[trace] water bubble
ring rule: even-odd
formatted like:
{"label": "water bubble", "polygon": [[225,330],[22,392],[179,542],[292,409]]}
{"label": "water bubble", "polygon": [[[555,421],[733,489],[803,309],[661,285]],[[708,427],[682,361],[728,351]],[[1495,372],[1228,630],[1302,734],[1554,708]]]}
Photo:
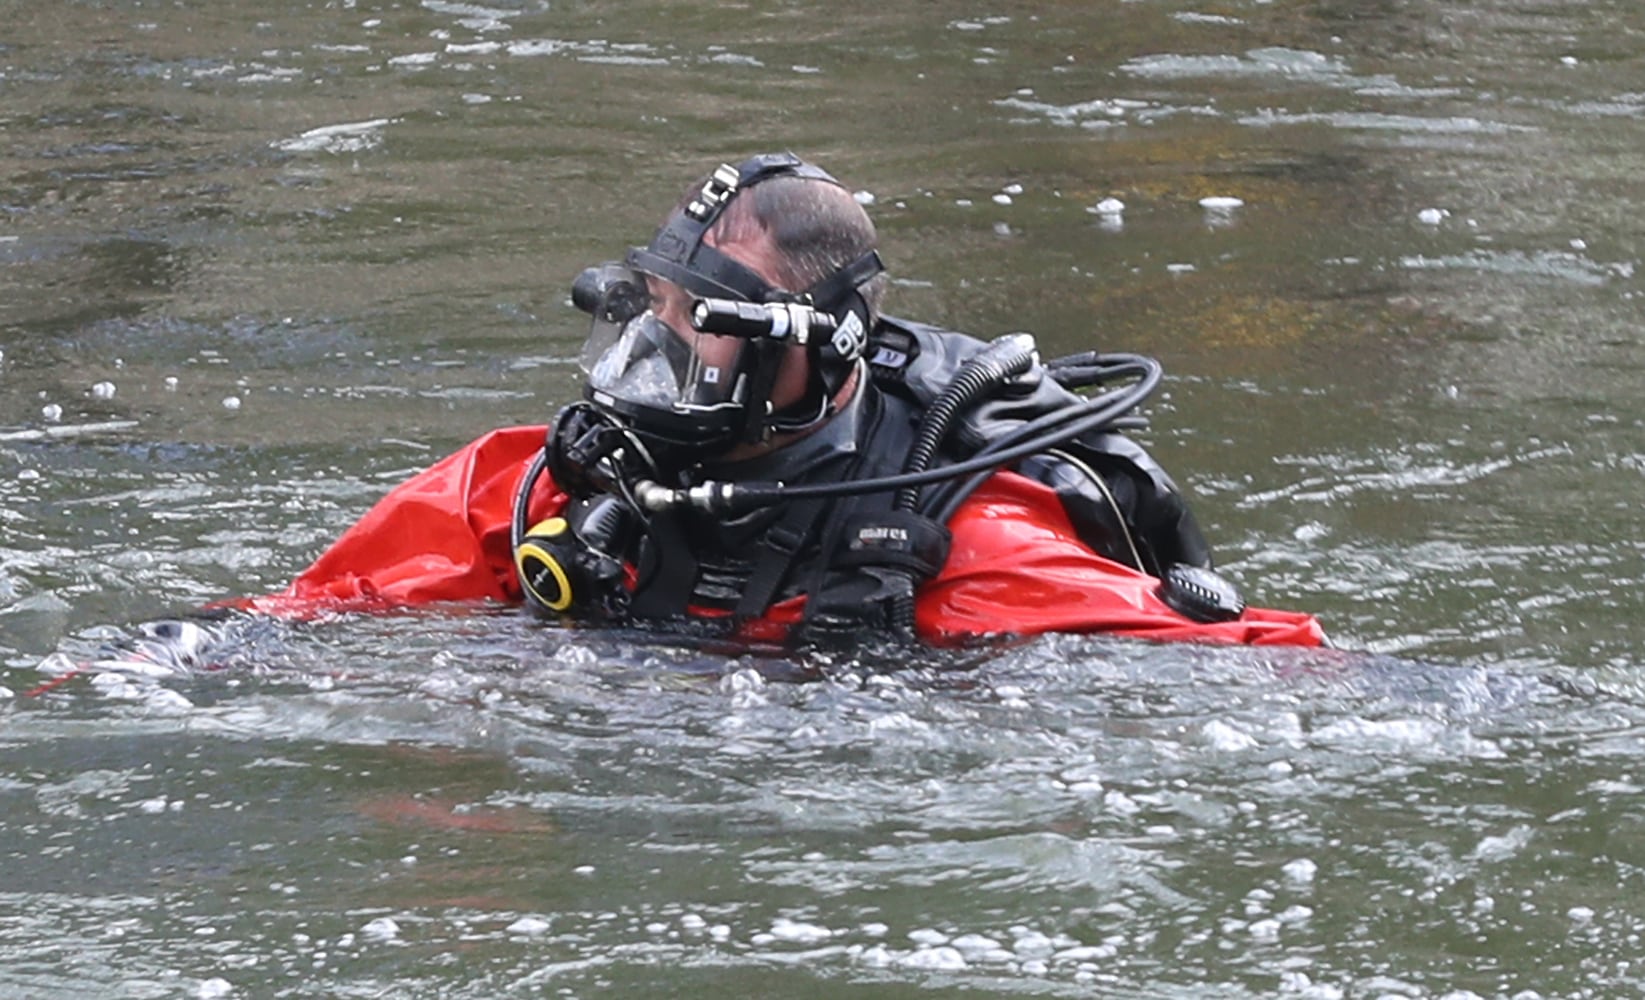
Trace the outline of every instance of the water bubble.
{"label": "water bubble", "polygon": [[1109,197],[1098,202],[1096,206],[1087,210],[1099,215],[1120,215],[1125,211],[1126,205],[1121,199]]}
{"label": "water bubble", "polygon": [[1004,194],[1013,196],[1022,194],[1024,189],[1022,185],[1018,183],[1007,184],[1002,190]]}
{"label": "water bubble", "polygon": [[875,204],[876,200],[876,196],[871,192],[864,190],[855,192],[854,191],[853,198],[859,205],[868,206]]}
{"label": "water bubble", "polygon": [[241,409],[242,403],[241,399],[235,396],[227,396],[222,401],[222,406],[226,409],[233,411]]}
{"label": "water bubble", "polygon": [[164,380],[164,387],[169,391],[176,391],[179,379],[175,376],[167,376]]}
{"label": "water bubble", "polygon": [[98,399],[105,400],[112,399],[116,393],[116,386],[111,382],[105,381],[101,381],[91,386],[91,391],[94,397]]}
{"label": "water bubble", "polygon": [[1316,876],[1318,867],[1316,863],[1310,859],[1300,858],[1289,862],[1282,866],[1282,871],[1287,879],[1295,883],[1304,884],[1313,882]]}
{"label": "water bubble", "polygon": [[1211,196],[1200,199],[1199,204],[1204,211],[1206,224],[1215,227],[1226,226],[1232,224],[1235,211],[1244,205],[1243,200],[1236,197],[1226,196]]}
{"label": "water bubble", "polygon": [[362,927],[360,932],[365,938],[375,941],[387,941],[398,937],[400,932],[399,924],[391,918],[381,917],[372,920]]}
{"label": "water bubble", "polygon": [[947,943],[969,957],[996,952],[1002,949],[1001,942],[993,938],[984,935],[972,933],[959,936]]}
{"label": "water bubble", "polygon": [[968,967],[966,960],[956,949],[948,947],[915,950],[900,962],[907,968],[943,971],[958,971]]}
{"label": "water bubble", "polygon": [[1051,939],[1042,933],[1035,931],[1026,931],[1013,941],[1013,950],[1020,956],[1026,957],[1033,956],[1043,957],[1051,955],[1055,950],[1055,946]]}
{"label": "water bubble", "polygon": [[551,923],[545,918],[538,916],[524,916],[514,921],[506,927],[506,931],[511,934],[533,936],[539,935],[548,931]]}
{"label": "water bubble", "polygon": [[61,420],[63,410],[60,405],[53,403],[42,407],[42,417],[49,422],[56,422]]}
{"label": "water bubble", "polygon": [[833,932],[828,928],[817,925],[779,917],[773,923],[770,933],[773,938],[789,942],[812,943],[826,940],[833,936]]}
{"label": "water bubble", "polygon": [[214,1000],[231,995],[233,991],[232,985],[227,981],[219,977],[214,977],[202,981],[195,990],[194,996],[200,1000]]}
{"label": "water bubble", "polygon": [[1417,215],[1419,222],[1428,225],[1438,225],[1450,214],[1448,210],[1430,207],[1421,210]]}
{"label": "water bubble", "polygon": [[1012,204],[1013,200],[1011,195],[1004,193],[999,193],[992,196],[993,202],[1000,205],[1008,205]]}

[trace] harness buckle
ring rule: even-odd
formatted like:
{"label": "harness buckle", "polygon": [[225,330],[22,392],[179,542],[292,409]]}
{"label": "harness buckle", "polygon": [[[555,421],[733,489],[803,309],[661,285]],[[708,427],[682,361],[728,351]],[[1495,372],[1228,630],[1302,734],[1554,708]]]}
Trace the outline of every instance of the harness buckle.
{"label": "harness buckle", "polygon": [[703,187],[699,195],[686,206],[685,213],[700,222],[706,223],[717,213],[737,190],[739,182],[738,171],[730,165],[722,164],[713,173]]}

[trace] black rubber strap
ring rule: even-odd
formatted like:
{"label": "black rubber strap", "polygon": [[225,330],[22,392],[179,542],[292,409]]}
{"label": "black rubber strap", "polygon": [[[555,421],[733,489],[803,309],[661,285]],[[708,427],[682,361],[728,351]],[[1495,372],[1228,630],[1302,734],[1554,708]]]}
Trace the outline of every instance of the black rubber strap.
{"label": "black rubber strap", "polygon": [[763,535],[760,553],[734,613],[741,618],[756,618],[765,614],[795,563],[797,555],[811,537],[815,524],[829,502],[823,498],[792,503],[782,517]]}
{"label": "black rubber strap", "polygon": [[639,618],[659,618],[678,617],[685,614],[698,576],[698,562],[690,550],[677,511],[664,511],[654,515],[641,555],[639,580],[630,604],[630,611]]}

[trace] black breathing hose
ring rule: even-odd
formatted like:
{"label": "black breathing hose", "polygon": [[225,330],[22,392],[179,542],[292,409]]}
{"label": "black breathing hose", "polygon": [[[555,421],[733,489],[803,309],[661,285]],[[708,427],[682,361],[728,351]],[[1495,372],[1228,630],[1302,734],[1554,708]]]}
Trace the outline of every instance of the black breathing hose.
{"label": "black breathing hose", "polygon": [[548,450],[546,447],[537,454],[522,480],[515,499],[510,530],[510,544],[511,552],[519,549],[528,526],[530,499],[536,484],[546,470],[549,462]]}
{"label": "black breathing hose", "polygon": [[[1025,334],[1007,334],[993,340],[987,347],[965,363],[953,379],[926,411],[916,433],[916,439],[902,470],[904,474],[924,472],[949,432],[955,418],[986,392],[997,390],[1007,380],[1027,372],[1035,359],[1034,339]],[[922,487],[911,485],[898,489],[893,502],[893,510],[914,510]]]}
{"label": "black breathing hose", "polygon": [[1106,355],[1101,370],[1103,378],[1137,376],[1136,384],[1083,400],[1082,404],[1062,411],[1056,411],[1026,423],[982,448],[967,463],[994,458],[999,460],[973,472],[963,481],[957,477],[964,472],[952,466],[956,474],[925,498],[920,511],[939,523],[946,523],[966,498],[1003,465],[1093,431],[1115,428],[1129,412],[1155,391],[1163,376],[1163,369],[1155,359],[1139,355]]}

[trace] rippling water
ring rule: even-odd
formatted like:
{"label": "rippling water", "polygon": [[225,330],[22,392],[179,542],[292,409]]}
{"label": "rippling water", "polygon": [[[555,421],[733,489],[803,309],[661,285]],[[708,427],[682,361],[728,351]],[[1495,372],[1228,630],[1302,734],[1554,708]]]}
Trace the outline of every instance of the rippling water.
{"label": "rippling water", "polygon": [[[0,965],[0,993],[24,997],[441,996],[1003,993],[1129,996],[1621,996],[1639,992],[1642,715],[1639,377],[1641,14],[1634,4],[1233,2],[1015,6],[786,3],[765,8],[517,3],[143,4],[25,4],[0,35]],[[237,619],[212,627],[198,663],[169,670],[95,661],[152,622],[221,597],[275,591],[391,484],[493,425],[541,421],[572,394],[581,327],[565,300],[569,277],[646,235],[685,181],[716,161],[778,146],[818,159],[860,191],[881,227],[898,312],[987,334],[1026,327],[1052,352],[1099,346],[1156,353],[1172,375],[1146,440],[1192,492],[1226,570],[1260,603],[1318,611],[1341,651],[1204,650],[1065,636],[966,651],[730,649],[677,635],[571,632],[472,607],[299,624]]]}

